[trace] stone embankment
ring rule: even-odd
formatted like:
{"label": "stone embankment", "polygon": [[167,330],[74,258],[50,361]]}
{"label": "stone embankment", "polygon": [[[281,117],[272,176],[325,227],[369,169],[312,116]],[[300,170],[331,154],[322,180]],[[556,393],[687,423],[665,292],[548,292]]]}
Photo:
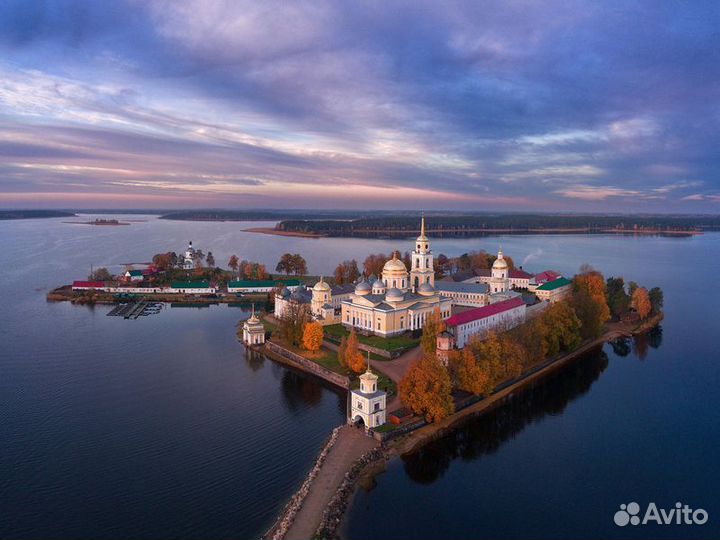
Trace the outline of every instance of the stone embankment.
{"label": "stone embankment", "polygon": [[277,521],[263,537],[265,540],[281,540],[285,537],[304,501],[310,491],[312,483],[321,469],[329,452],[337,440],[339,433],[340,427],[336,427],[320,452],[313,467],[298,490],[286,505]]}
{"label": "stone embankment", "polygon": [[326,368],[273,342],[269,341],[265,343],[264,351],[270,358],[280,362],[317,376],[344,389],[350,389],[350,381],[348,377],[337,373]]}

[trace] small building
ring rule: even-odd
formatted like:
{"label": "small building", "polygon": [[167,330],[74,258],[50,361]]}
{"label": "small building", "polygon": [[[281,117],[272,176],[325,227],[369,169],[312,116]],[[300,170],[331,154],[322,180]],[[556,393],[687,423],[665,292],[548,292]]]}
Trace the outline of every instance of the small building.
{"label": "small building", "polygon": [[281,285],[292,291],[296,289],[300,286],[300,281],[297,279],[288,279],[286,280],[237,280],[228,282],[227,287],[228,293],[265,293],[270,292]]}
{"label": "small building", "polygon": [[347,423],[362,425],[367,429],[371,429],[383,425],[386,421],[386,392],[378,389],[378,376],[371,371],[368,360],[368,367],[365,373],[360,376],[360,388],[351,391],[350,397],[351,405]]}
{"label": "small building", "polygon": [[104,291],[108,290],[111,286],[102,281],[79,281],[75,280],[77,281],[73,281],[72,288],[73,291],[92,290],[97,290]]}
{"label": "small building", "polygon": [[456,344],[455,337],[450,332],[444,331],[437,335],[436,342],[436,356],[438,360],[447,366],[449,359],[449,352],[455,348]]}
{"label": "small building", "polygon": [[185,270],[192,270],[195,266],[195,249],[193,248],[192,241],[189,241],[188,246],[183,256],[182,265]]}
{"label": "small building", "polygon": [[550,303],[554,303],[567,297],[571,293],[572,287],[572,282],[566,278],[562,277],[544,283],[536,288],[534,292],[539,299]]}
{"label": "small building", "polygon": [[489,291],[489,285],[485,283],[443,281],[438,281],[434,287],[441,295],[451,299],[453,305],[481,307],[489,303],[488,295]]}
{"label": "small building", "polygon": [[463,348],[472,336],[477,336],[481,338],[491,330],[507,330],[523,322],[525,318],[526,305],[521,296],[455,314],[446,321],[447,331],[454,337],[457,348]]}
{"label": "small building", "polygon": [[167,292],[171,293],[192,294],[215,294],[217,290],[215,286],[209,282],[205,281],[183,281],[179,282],[172,282],[169,288],[167,288]]}
{"label": "small building", "polygon": [[548,282],[563,277],[559,273],[552,270],[547,270],[537,274],[531,278],[527,287],[530,292],[534,292],[536,288]]}
{"label": "small building", "polygon": [[138,282],[143,281],[144,277],[142,270],[127,270],[124,275],[125,280],[131,282]]}
{"label": "small building", "polygon": [[243,343],[246,345],[259,345],[265,343],[265,330],[263,325],[255,313],[255,309],[253,304],[251,317],[244,321],[243,326]]}

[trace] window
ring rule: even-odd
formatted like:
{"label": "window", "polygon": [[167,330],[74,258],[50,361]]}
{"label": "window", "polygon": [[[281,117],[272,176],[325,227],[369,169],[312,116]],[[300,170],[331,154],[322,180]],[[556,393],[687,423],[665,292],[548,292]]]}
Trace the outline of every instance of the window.
{"label": "window", "polygon": [[357,407],[359,410],[363,410],[362,403],[363,402],[359,401],[357,403]]}
{"label": "window", "polygon": [[380,409],[380,403],[375,403],[374,406],[374,411],[379,411]]}

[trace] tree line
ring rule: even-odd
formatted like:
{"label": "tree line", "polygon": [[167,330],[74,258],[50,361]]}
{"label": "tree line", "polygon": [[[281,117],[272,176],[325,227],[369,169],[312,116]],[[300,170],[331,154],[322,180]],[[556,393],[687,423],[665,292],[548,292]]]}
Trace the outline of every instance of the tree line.
{"label": "tree line", "polygon": [[597,338],[604,332],[606,323],[612,319],[621,319],[631,312],[641,321],[661,312],[663,305],[663,292],[656,286],[649,291],[633,282],[626,288],[623,279],[612,277],[605,280],[601,273],[585,265],[573,280],[572,293],[568,299],[550,305],[539,316],[504,332],[491,331],[481,338],[473,336],[462,350],[449,351],[447,367],[439,361],[436,354],[436,337],[446,329],[438,311],[426,321],[421,340],[423,355],[419,361],[413,364],[399,386],[399,393],[403,402],[417,414],[421,414],[430,422],[439,421],[454,412],[453,391],[460,390],[479,396],[488,396],[502,382],[516,378],[546,360],[574,350],[584,342]]}

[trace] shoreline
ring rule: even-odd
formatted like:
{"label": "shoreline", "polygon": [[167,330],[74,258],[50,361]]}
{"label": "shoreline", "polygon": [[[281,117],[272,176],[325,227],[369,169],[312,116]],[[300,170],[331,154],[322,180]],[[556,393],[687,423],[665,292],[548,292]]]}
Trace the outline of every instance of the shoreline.
{"label": "shoreline", "polygon": [[372,484],[376,475],[384,471],[390,460],[415,451],[424,445],[451,432],[471,419],[491,411],[513,397],[513,394],[528,385],[542,379],[594,349],[603,347],[606,343],[621,337],[629,337],[647,332],[663,320],[664,314],[660,313],[637,326],[629,328],[624,323],[613,323],[601,336],[582,345],[573,351],[549,360],[544,365],[522,376],[507,386],[487,397],[455,413],[438,423],[428,424],[399,437],[382,443],[377,452],[352,462],[345,472],[345,480],[337,489],[326,509],[314,520],[316,525],[316,535],[325,538],[339,538],[347,540],[347,512],[360,484]]}
{"label": "shoreline", "polygon": [[257,227],[255,228],[240,229],[244,232],[247,232],[265,234],[280,236],[290,237],[311,238],[321,238],[327,236],[317,233],[309,233],[297,231],[285,231],[268,227]]}

